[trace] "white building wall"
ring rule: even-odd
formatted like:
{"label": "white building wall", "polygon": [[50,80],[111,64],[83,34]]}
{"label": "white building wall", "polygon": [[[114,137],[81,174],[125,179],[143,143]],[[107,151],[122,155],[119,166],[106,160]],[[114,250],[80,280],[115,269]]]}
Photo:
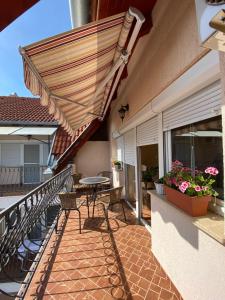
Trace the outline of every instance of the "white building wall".
{"label": "white building wall", "polygon": [[82,174],[83,177],[95,176],[98,173],[102,171],[111,171],[110,146],[108,141],[87,141],[78,152],[74,160],[74,162],[76,166],[76,171]]}
{"label": "white building wall", "polygon": [[[24,145],[39,145],[40,149],[40,155],[39,160],[40,166],[47,166],[48,153],[49,147],[48,149],[48,144],[35,141],[29,141],[26,139],[19,137],[16,139],[9,136],[0,136],[0,185],[13,184],[19,184],[24,181],[21,177],[21,173],[19,167],[24,167]],[[40,170],[41,182],[43,181],[43,177],[42,170]],[[47,142],[43,136],[38,136],[38,138]],[[12,167],[9,171],[8,167]]]}
{"label": "white building wall", "polygon": [[193,222],[193,218],[184,213],[171,205],[155,196],[151,196],[152,218],[152,250],[157,259],[177,288],[185,300],[225,300],[225,292],[224,288],[225,282],[225,250],[224,246],[198,228]]}

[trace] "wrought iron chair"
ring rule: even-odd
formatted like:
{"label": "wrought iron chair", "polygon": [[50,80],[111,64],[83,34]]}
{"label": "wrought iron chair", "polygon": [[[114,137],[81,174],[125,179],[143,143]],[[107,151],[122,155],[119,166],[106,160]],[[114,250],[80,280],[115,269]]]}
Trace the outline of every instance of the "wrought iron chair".
{"label": "wrought iron chair", "polygon": [[[64,210],[66,218],[68,218],[69,212],[70,210],[74,210],[78,211],[79,217],[79,230],[81,234],[81,218],[80,207],[85,203],[83,202],[87,201],[77,197],[76,192],[62,192],[58,194],[61,204],[61,209]],[[56,233],[57,231],[57,224],[56,226]],[[57,219],[57,223],[58,225],[58,221]],[[58,216],[59,218],[59,215]]]}
{"label": "wrought iron chair", "polygon": [[126,216],[124,206],[121,197],[123,186],[119,186],[121,187],[112,188],[107,190],[98,191],[98,195],[97,202],[104,204],[107,220],[108,218],[108,212],[109,208],[114,206],[116,204],[120,204],[122,207],[124,218],[125,222],[126,220]]}
{"label": "wrought iron chair", "polygon": [[73,181],[73,190],[77,191],[78,192],[87,192],[89,189],[89,187],[83,184],[80,184],[79,181],[82,177],[82,174],[78,173],[72,175]]}
{"label": "wrought iron chair", "polygon": [[112,186],[112,180],[113,182],[112,176],[112,172],[108,171],[102,171],[98,173],[97,176],[99,176],[106,177],[110,179],[109,182],[103,183],[102,183],[100,187],[102,187],[99,189],[110,189]]}

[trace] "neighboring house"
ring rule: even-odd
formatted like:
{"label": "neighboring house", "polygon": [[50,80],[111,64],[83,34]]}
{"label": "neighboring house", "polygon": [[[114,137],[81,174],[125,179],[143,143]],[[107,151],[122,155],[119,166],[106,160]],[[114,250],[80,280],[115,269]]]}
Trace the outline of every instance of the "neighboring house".
{"label": "neighboring house", "polygon": [[17,184],[38,184],[44,180],[43,176],[43,172],[47,165],[48,157],[54,132],[57,128],[57,122],[48,113],[46,108],[40,105],[40,99],[14,96],[1,96],[0,99],[0,179],[0,185]]}

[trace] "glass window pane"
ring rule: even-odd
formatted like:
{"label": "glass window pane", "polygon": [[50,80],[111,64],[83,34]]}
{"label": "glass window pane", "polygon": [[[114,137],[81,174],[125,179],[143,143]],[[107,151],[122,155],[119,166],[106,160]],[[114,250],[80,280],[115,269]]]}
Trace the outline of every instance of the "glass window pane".
{"label": "glass window pane", "polygon": [[216,183],[215,188],[219,194],[219,198],[223,199],[223,163],[222,140],[222,121],[221,116],[215,118],[209,119],[203,121],[179,128],[175,129],[171,131],[172,143],[172,157],[173,161],[177,159],[181,161],[185,166],[198,169],[204,171],[206,167],[211,166],[215,167],[220,171],[216,178]]}
{"label": "glass window pane", "polygon": [[24,145],[24,163],[39,163],[39,145]]}

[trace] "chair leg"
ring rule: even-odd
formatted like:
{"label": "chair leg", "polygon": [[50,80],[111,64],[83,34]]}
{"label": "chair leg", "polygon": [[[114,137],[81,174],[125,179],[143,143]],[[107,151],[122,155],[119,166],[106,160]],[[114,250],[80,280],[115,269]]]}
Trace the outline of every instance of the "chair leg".
{"label": "chair leg", "polygon": [[56,222],[55,228],[55,232],[57,235],[58,231],[58,225],[59,215],[60,215],[58,211]]}
{"label": "chair leg", "polygon": [[81,235],[81,214],[79,210],[77,210],[79,214],[79,229]]}
{"label": "chair leg", "polygon": [[107,229],[110,230],[110,227],[108,213],[108,207],[106,210],[105,205],[103,205],[106,219],[107,225]]}
{"label": "chair leg", "polygon": [[88,211],[88,219],[90,216],[89,203],[88,194],[87,196],[87,203],[86,203]]}
{"label": "chair leg", "polygon": [[95,205],[95,199],[93,202],[93,206],[92,217],[94,217]]}
{"label": "chair leg", "polygon": [[65,212],[65,216],[68,220],[69,213],[70,212],[65,209],[64,212]]}
{"label": "chair leg", "polygon": [[124,206],[122,201],[121,204],[124,216],[124,220],[127,221],[126,218],[126,216]]}

